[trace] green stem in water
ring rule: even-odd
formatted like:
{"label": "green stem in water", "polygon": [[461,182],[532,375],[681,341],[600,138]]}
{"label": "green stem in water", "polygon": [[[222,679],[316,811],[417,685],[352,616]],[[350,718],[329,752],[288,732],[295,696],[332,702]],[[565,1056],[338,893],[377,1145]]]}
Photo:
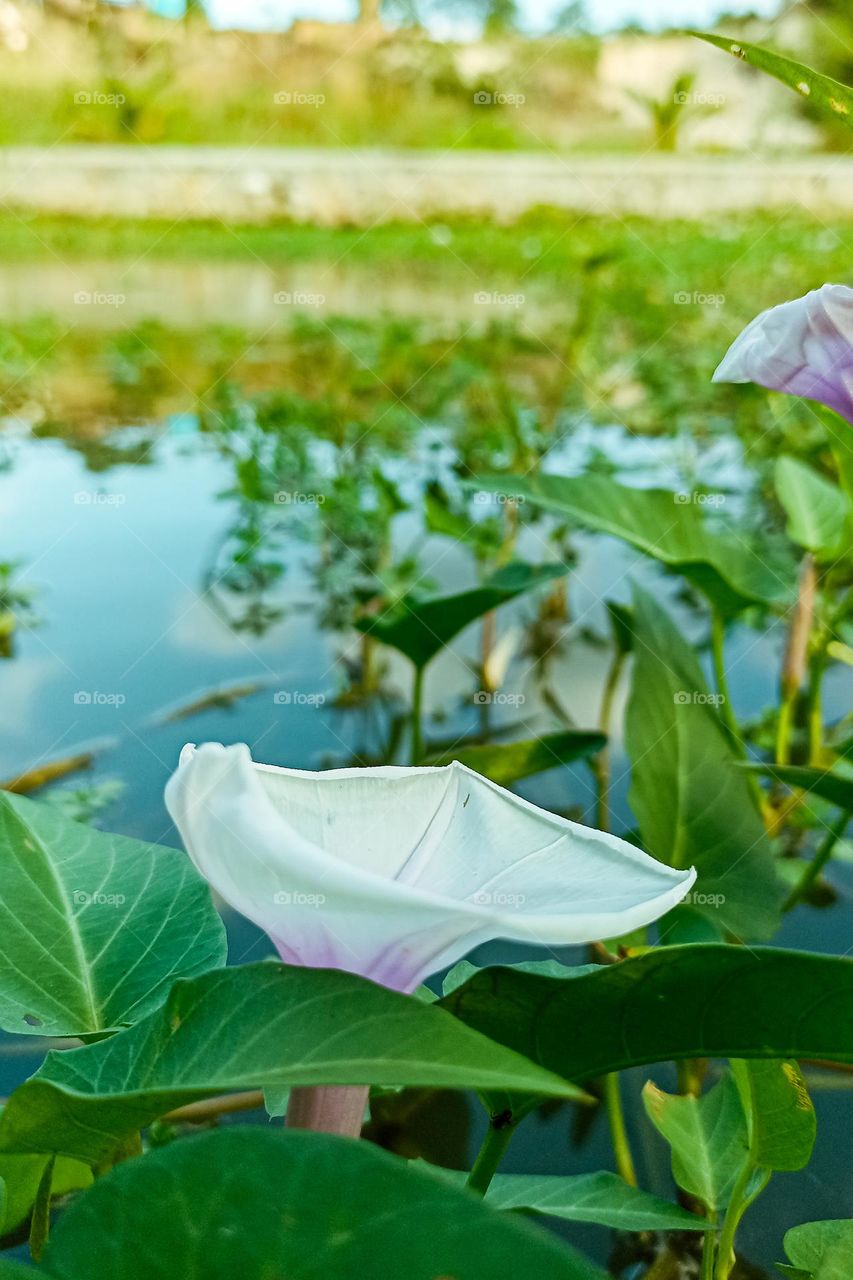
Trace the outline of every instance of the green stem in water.
{"label": "green stem in water", "polygon": [[813,555],[805,554],[800,571],[797,601],[791,617],[783,659],[780,682],[781,696],[775,751],[777,763],[784,765],[790,761],[792,737],[797,699],[805,675],[812,638],[818,582],[817,571]]}
{"label": "green stem in water", "polygon": [[414,674],[411,713],[411,765],[419,765],[423,754],[422,727],[422,711],[424,670],[420,667],[415,667]]}
{"label": "green stem in water", "polygon": [[[745,761],[749,757],[735,716],[730,694],[725,664],[724,644],[725,640],[725,625],[723,617],[717,608],[713,608],[711,620],[711,643],[716,689],[720,699],[720,712],[723,728],[735,754]],[[758,811],[762,814],[764,798],[757,777],[747,772],[747,784]]]}
{"label": "green stem in water", "polygon": [[618,1173],[631,1186],[637,1187],[637,1178],[624,1118],[619,1072],[611,1072],[603,1078],[605,1099],[613,1149]]}
{"label": "green stem in water", "polygon": [[740,756],[745,758],[746,754],[733,709],[729,692],[724,653],[725,627],[723,617],[715,607],[712,611],[711,626],[711,644],[717,694],[721,700],[720,709],[723,725],[733,747]]}
{"label": "green stem in water", "polygon": [[842,811],[829,829],[814,855],[807,865],[799,882],[791,891],[783,906],[783,910],[788,911],[804,898],[830,859],[836,844],[843,835],[850,819],[850,814],[846,811]]}
{"label": "green stem in water", "polygon": [[794,705],[797,690],[784,697],[780,705],[778,719],[775,748],[775,754],[776,764],[783,765],[790,763],[790,752]]}
{"label": "green stem in water", "polygon": [[[610,757],[609,746],[605,745],[598,754],[593,771],[596,783],[596,825],[599,830],[608,831],[610,824],[609,793],[610,781]],[[599,716],[599,729],[604,735],[609,737],[613,702],[625,661],[626,652],[618,648],[613,656],[605,679]]]}
{"label": "green stem in water", "polygon": [[486,1194],[499,1165],[509,1145],[517,1124],[512,1119],[500,1124],[504,1116],[498,1116],[491,1119],[479,1152],[467,1180],[467,1188],[483,1196]]}
{"label": "green stem in water", "polygon": [[827,665],[825,649],[820,649],[813,656],[809,664],[808,709],[807,713],[808,723],[809,765],[818,766],[821,758],[823,745],[822,684]]}

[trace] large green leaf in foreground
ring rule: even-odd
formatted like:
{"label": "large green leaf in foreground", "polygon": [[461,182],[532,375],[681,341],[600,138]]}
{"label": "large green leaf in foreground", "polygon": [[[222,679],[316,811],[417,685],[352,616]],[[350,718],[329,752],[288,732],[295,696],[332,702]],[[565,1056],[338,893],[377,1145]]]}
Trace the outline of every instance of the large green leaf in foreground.
{"label": "large green leaf in foreground", "polygon": [[51,807],[4,792],[0,795],[0,1026],[16,1033],[83,1035],[114,1029],[138,1020],[162,1003],[174,978],[202,973],[225,962],[225,932],[212,904],[208,888],[182,852],[120,836],[106,834],[65,818]]}
{"label": "large green leaf in foreground", "polygon": [[417,667],[422,669],[460,632],[471,623],[492,610],[537,586],[565,575],[569,567],[561,564],[530,565],[517,562],[503,567],[480,586],[451,596],[422,598],[412,596],[402,600],[377,617],[360,619],[356,624],[360,630],[403,653]]}
{"label": "large green leaf in foreground", "polygon": [[263,963],[215,971],[198,980],[176,983],[166,1004],[143,1022],[113,1037],[77,1050],[50,1053],[40,1071],[13,1094],[0,1118],[0,1151],[56,1151],[97,1165],[107,1158],[120,1140],[181,1104],[222,1092],[276,1085],[347,1084],[401,1085],[516,1090],[560,1097],[578,1097],[578,1089],[516,1054],[484,1039],[434,1005],[384,988],[351,974]]}
{"label": "large green leaf in foreground", "polygon": [[[675,868],[697,867],[698,880],[689,900],[715,924],[741,938],[768,941],[779,927],[784,891],[776,871],[773,852],[743,772],[726,733],[694,651],[665,612],[647,593],[635,588],[633,677],[626,717],[626,745],[632,765],[630,803],[640,829],[644,849]],[[668,923],[685,912],[678,907],[661,927],[666,938]]]}
{"label": "large green leaf in foreground", "polygon": [[698,944],[660,949],[592,971],[585,967],[575,976],[558,978],[502,967],[482,970],[444,998],[439,1004],[476,1029],[566,1078],[585,1081],[614,1070],[671,1059],[706,1057],[819,1059],[853,1063],[853,959],[768,948],[743,948],[719,944]]}
{"label": "large green leaf in foreground", "polygon": [[593,475],[574,477],[541,474],[527,477],[504,476],[477,477],[476,486],[490,492],[507,492],[596,532],[612,535],[684,574],[726,612],[734,612],[751,602],[779,603],[792,596],[795,576],[792,564],[775,552],[772,558],[764,550],[760,556],[745,539],[709,526],[701,505],[671,491],[631,488],[607,476]]}
{"label": "large green leaf in foreground", "polygon": [[532,1224],[491,1210],[479,1199],[370,1144],[314,1133],[231,1128],[179,1142],[123,1165],[99,1181],[67,1210],[53,1231],[44,1259],[46,1273],[57,1280],[231,1280],[268,1280],[283,1276],[308,1280],[439,1280],[492,1280],[505,1275],[521,1280],[597,1280],[603,1273]]}
{"label": "large green leaf in foreground", "polygon": [[757,45],[718,35],[700,32],[692,32],[699,38],[729,53],[777,79],[800,94],[827,114],[841,120],[849,126],[853,125],[853,91],[849,86],[817,72],[805,65]]}

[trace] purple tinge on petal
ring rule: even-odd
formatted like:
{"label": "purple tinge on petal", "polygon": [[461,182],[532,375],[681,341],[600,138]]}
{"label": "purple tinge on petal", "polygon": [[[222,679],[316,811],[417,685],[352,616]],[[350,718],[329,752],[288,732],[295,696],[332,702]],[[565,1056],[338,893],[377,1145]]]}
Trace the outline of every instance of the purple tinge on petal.
{"label": "purple tinge on petal", "polygon": [[853,289],[838,285],[825,285],[801,298],[770,309],[756,317],[737,338],[714,374],[714,381],[752,382],[765,387],[823,403],[853,424]]}

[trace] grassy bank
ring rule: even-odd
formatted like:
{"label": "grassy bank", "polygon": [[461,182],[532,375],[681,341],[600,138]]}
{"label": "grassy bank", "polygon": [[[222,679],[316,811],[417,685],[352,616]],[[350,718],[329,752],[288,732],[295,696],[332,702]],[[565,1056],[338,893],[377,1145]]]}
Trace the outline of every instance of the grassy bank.
{"label": "grassy bank", "polygon": [[630,275],[639,271],[642,284],[681,279],[699,289],[733,279],[740,294],[746,281],[763,296],[778,282],[795,277],[843,278],[849,269],[853,219],[828,225],[823,219],[798,213],[733,215],[705,223],[577,216],[542,208],[509,225],[497,225],[474,218],[450,222],[392,223],[369,227],[332,228],[284,223],[230,227],[216,221],[96,220],[0,213],[0,261],[41,260],[52,254],[64,259],[149,257],[164,261],[220,260],[229,262],[260,259],[271,264],[337,260],[399,268],[425,267],[459,273],[468,265],[479,271],[491,268],[525,277],[544,277],[619,262]]}

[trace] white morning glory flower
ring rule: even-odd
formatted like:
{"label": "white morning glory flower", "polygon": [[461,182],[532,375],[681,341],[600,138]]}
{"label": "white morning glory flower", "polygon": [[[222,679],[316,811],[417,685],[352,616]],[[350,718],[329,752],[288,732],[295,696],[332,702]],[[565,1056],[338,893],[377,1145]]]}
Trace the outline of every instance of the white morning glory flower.
{"label": "white morning glory flower", "polygon": [[624,841],[546,812],[458,763],[439,768],[382,767],[314,772],[255,764],[246,745],[184,747],[179,767],[166,786],[166,802],[195,866],[227,904],[263,928],[286,963],[348,970],[409,993],[427,977],[459,959],[477,945],[496,938],[550,946],[581,943],[621,934],[654,921],[679,903],[695,881],[695,871],[670,869]]}
{"label": "white morning glory flower", "polygon": [[853,289],[842,285],[826,284],[800,298],[777,306],[758,315],[735,340],[713,376],[715,382],[755,383],[765,387],[821,402],[853,424]]}

